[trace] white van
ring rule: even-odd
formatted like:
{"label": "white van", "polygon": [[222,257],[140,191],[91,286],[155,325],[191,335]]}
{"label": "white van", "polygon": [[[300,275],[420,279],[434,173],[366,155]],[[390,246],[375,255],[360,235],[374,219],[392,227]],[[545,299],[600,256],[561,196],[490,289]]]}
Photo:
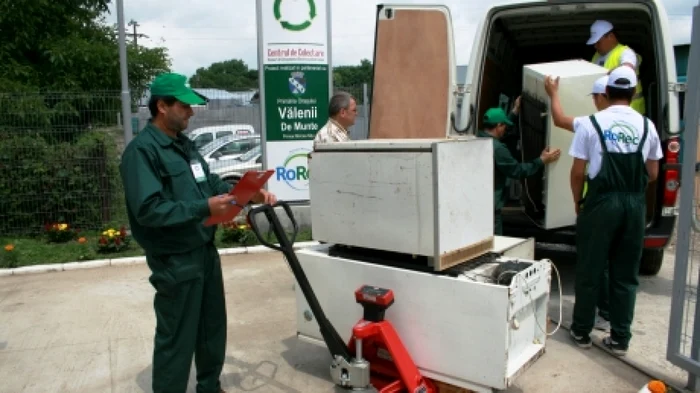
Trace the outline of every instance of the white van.
{"label": "white van", "polygon": [[254,126],[247,124],[228,124],[222,125],[201,127],[194,130],[186,135],[194,142],[198,150],[213,141],[220,138],[231,135],[236,136],[250,136],[255,134]]}
{"label": "white van", "polygon": [[[676,218],[675,206],[680,177],[680,130],[678,95],[683,86],[677,84],[675,61],[666,11],[660,0],[573,1],[540,1],[512,3],[491,7],[482,18],[475,36],[465,81],[456,81],[455,43],[450,10],[443,6],[383,4],[377,7],[372,106],[369,135],[404,138],[443,137],[447,134],[475,134],[482,126],[483,113],[490,107],[505,105],[510,109],[516,97],[522,94],[524,65],[578,59],[591,60],[595,50],[586,44],[592,23],[598,19],[608,20],[613,24],[620,42],[631,47],[642,57],[640,77],[646,101],[646,115],[655,123],[663,143],[665,157],[661,164],[658,180],[650,185],[647,200],[647,227],[641,273],[658,274],[663,258],[663,252],[673,231]],[[538,242],[575,245],[575,226],[543,230],[537,215],[542,213],[542,181],[529,182],[529,195],[525,196],[516,185],[503,212],[504,236],[535,237]],[[524,142],[529,136],[522,134],[522,154],[526,162],[538,156],[544,147],[543,137],[540,145]],[[406,116],[391,119],[393,127],[381,126],[389,123],[381,116],[398,111]],[[546,103],[540,103],[540,110],[548,111]],[[523,97],[522,106],[532,101]]]}

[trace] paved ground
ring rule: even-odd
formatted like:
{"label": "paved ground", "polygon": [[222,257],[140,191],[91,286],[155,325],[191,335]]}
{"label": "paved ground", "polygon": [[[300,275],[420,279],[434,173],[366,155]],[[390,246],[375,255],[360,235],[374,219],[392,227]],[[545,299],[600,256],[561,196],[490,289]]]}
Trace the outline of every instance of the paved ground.
{"label": "paved ground", "polygon": [[[138,265],[20,276],[0,277],[0,393],[43,392],[110,392],[115,393],[150,392],[150,366],[154,320],[152,309],[152,290],[147,280],[148,272],[146,265]],[[228,392],[336,392],[328,376],[329,356],[325,349],[298,341],[295,336],[293,277],[279,253],[228,256],[223,258],[229,320],[228,353],[222,382]],[[548,341],[547,353],[526,372],[508,392],[635,392],[647,381],[648,377],[595,348],[584,352],[572,346],[563,328]],[[636,333],[632,355],[662,364],[665,357],[665,329],[669,305],[670,281],[670,263],[659,278],[645,279],[640,295],[640,320],[635,325]],[[563,260],[557,263],[564,277],[565,294],[570,293],[572,263]],[[570,313],[570,295],[565,295],[565,319]],[[551,305],[553,314],[558,312],[556,296]]]}
{"label": "paved ground", "polygon": [[[634,321],[632,327],[633,336],[626,359],[638,366],[653,373],[677,386],[685,386],[687,379],[687,373],[666,360],[666,356],[675,256],[675,237],[665,252],[664,261],[660,273],[656,276],[640,276],[640,286],[638,290]],[[575,263],[571,255],[562,254],[555,252],[538,250],[537,258],[548,257],[554,262],[562,276],[563,296],[563,319],[566,326],[570,325],[574,301],[573,283],[575,274],[574,269]],[[550,316],[558,318],[558,290],[553,276],[552,298],[550,302]],[[600,339],[604,336],[595,330],[594,336]],[[687,323],[692,332],[692,318]],[[697,267],[694,272],[694,277],[697,277]],[[698,254],[693,257],[698,258]]]}

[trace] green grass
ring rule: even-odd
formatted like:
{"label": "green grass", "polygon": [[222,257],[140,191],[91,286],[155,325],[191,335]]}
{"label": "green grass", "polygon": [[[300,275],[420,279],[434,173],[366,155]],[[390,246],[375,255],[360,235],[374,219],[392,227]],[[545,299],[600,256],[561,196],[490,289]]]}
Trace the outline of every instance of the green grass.
{"label": "green grass", "polygon": [[[15,267],[48,264],[57,264],[70,262],[140,256],[144,255],[143,249],[132,239],[129,248],[118,252],[100,253],[96,250],[100,232],[99,231],[81,233],[88,241],[81,245],[76,239],[63,243],[49,243],[45,237],[16,237],[6,236],[0,237],[0,266],[1,268]],[[238,242],[223,242],[224,230],[218,229],[215,243],[218,248],[225,248],[258,245],[259,243],[253,234],[245,244]],[[310,230],[300,230],[297,236],[296,242],[310,241],[312,238]],[[277,243],[273,234],[268,233],[265,238],[272,243]],[[14,249],[8,252],[3,248],[7,245],[13,245]]]}

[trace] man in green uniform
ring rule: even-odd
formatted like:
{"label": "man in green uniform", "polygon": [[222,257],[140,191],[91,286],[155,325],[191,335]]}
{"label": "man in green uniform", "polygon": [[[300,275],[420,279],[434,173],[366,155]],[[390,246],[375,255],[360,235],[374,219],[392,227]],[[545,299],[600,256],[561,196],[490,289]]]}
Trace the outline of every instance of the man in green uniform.
{"label": "man in green uniform", "polygon": [[[574,119],[574,138],[569,153],[574,159],[571,171],[571,187],[577,216],[577,259],[573,321],[570,332],[575,344],[588,349],[592,344],[590,333],[594,325],[596,307],[606,263],[609,271],[609,300],[610,334],[603,342],[614,354],[621,356],[626,354],[631,337],[631,325],[633,318],[645,227],[646,196],[645,192],[648,182],[656,179],[658,172],[658,160],[662,158],[660,141],[654,123],[630,107],[638,82],[633,68],[621,65],[609,74],[606,91],[610,106],[592,115]],[[581,206],[580,201],[587,170],[588,188],[585,204]]]}
{"label": "man in green uniform", "polygon": [[494,169],[494,234],[499,235],[503,234],[501,211],[504,205],[504,189],[509,178],[520,179],[534,175],[545,165],[557,160],[561,154],[559,149],[553,150],[545,149],[538,158],[529,163],[520,163],[513,156],[505,144],[501,142],[506,132],[507,126],[513,126],[513,122],[501,107],[487,109],[483,121],[485,129],[478,132],[478,137],[491,137],[493,141]]}
{"label": "man in green uniform", "polygon": [[[152,374],[153,393],[186,391],[193,355],[197,366],[197,393],[222,393],[219,379],[225,358],[227,326],[225,298],[219,254],[214,244],[216,226],[206,227],[202,224],[208,216],[224,214],[236,202],[228,194],[230,186],[210,171],[208,166],[191,141],[183,133],[193,112],[191,105],[205,103],[200,97],[186,85],[186,76],[167,73],[158,76],[151,85],[149,108],[153,118],[125,149],[121,160],[120,171],[123,182],[128,216],[133,238],[144,248],[148,265],[152,273],[149,279],[156,291],[154,301],[156,320]],[[276,197],[261,189],[253,202],[275,204]]]}

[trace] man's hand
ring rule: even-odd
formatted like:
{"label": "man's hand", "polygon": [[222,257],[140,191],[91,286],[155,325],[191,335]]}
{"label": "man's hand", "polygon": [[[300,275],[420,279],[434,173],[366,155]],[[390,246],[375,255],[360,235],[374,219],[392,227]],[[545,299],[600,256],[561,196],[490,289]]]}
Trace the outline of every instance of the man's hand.
{"label": "man's hand", "polygon": [[227,194],[223,194],[221,195],[215,196],[208,199],[208,203],[210,215],[214,216],[223,214],[229,210],[232,206],[232,202],[235,201],[235,196]]}
{"label": "man's hand", "polygon": [[277,197],[273,194],[265,190],[261,189],[258,194],[257,194],[251,199],[253,203],[273,205],[277,203]]}
{"label": "man's hand", "polygon": [[521,96],[518,96],[515,101],[514,104],[512,111],[515,115],[518,115],[519,113],[520,108]]}
{"label": "man's hand", "polygon": [[549,97],[551,97],[557,94],[559,85],[559,77],[553,78],[552,76],[548,75],[545,78],[545,90]]}
{"label": "man's hand", "polygon": [[550,148],[545,148],[542,153],[540,157],[544,164],[548,164],[553,162],[559,159],[560,155],[560,149],[550,150],[548,149]]}

